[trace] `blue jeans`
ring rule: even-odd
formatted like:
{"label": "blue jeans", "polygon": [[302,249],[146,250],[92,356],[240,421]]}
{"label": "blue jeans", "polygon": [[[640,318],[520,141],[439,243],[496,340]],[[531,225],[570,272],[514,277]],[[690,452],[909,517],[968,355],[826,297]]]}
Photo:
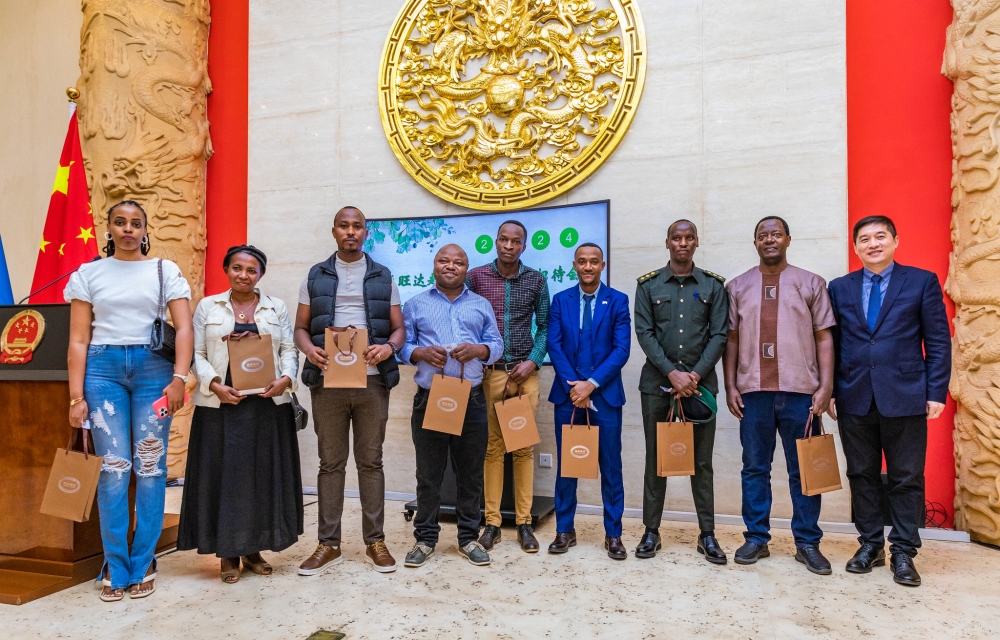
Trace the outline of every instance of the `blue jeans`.
{"label": "blue jeans", "polygon": [[[622,519],[624,508],[624,493],[622,469],[622,408],[610,405],[596,392],[591,396],[597,411],[590,413],[591,424],[599,429],[598,458],[600,473],[605,534],[617,538],[622,535]],[[574,522],[577,505],[577,493],[578,479],[561,477],[562,426],[570,423],[573,413],[573,405],[569,401],[555,406],[554,415],[557,457],[558,461],[554,500],[558,532],[568,533],[576,531]],[[574,425],[586,424],[585,410],[576,410]]]}
{"label": "blue jeans", "polygon": [[[102,572],[108,567],[112,589],[120,589],[141,582],[154,559],[155,548],[162,531],[166,480],[166,454],[171,418],[157,418],[152,407],[172,378],[173,364],[150,352],[147,345],[91,345],[88,350],[84,390],[96,453],[104,457],[97,494],[105,562]],[[136,477],[136,528],[130,553],[128,543],[130,521],[128,490],[132,471]]]}
{"label": "blue jeans", "polygon": [[789,489],[793,507],[791,526],[796,546],[819,545],[823,533],[818,525],[821,506],[821,496],[803,496],[801,489],[796,440],[804,437],[806,422],[812,402],[810,394],[786,392],[750,392],[742,395],[744,416],[740,423],[740,438],[743,450],[742,489],[742,514],[747,530],[744,534],[746,541],[763,545],[770,540],[769,519],[772,502],[771,479],[771,468],[776,445],[776,433],[780,434],[789,478]]}

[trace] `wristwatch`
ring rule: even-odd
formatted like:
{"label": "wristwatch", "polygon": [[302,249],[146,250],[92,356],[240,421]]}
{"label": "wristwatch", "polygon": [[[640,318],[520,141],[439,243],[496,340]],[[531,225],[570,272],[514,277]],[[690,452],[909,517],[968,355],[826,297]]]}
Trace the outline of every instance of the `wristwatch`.
{"label": "wristwatch", "polygon": [[400,351],[400,348],[395,345],[390,339],[386,344],[388,344],[392,350],[394,356],[398,355]]}
{"label": "wristwatch", "polygon": [[180,379],[183,383],[187,384],[189,376],[176,373],[175,374],[174,372],[173,377]]}

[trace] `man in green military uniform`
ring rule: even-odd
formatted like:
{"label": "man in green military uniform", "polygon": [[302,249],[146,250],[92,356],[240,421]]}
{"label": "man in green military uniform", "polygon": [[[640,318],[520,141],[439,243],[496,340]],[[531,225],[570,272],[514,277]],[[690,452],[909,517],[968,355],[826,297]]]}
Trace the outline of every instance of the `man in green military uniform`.
{"label": "man in green military uniform", "polygon": [[[652,558],[661,547],[658,529],[662,515],[666,488],[666,478],[657,475],[656,424],[666,420],[672,393],[685,399],[685,406],[700,395],[711,394],[706,403],[714,407],[718,384],[715,368],[724,353],[727,340],[729,300],[724,288],[724,278],[695,266],[693,259],[698,243],[697,227],[689,220],[678,220],[669,227],[666,242],[670,257],[668,266],[638,277],[634,314],[638,341],[647,358],[642,370],[639,384],[646,445],[643,504],[643,518],[646,530],[636,550],[637,558]],[[725,565],[727,558],[714,535],[714,483],[712,462],[716,425],[715,416],[694,426],[695,475],[691,477],[692,492],[701,531],[696,549],[710,562]]]}

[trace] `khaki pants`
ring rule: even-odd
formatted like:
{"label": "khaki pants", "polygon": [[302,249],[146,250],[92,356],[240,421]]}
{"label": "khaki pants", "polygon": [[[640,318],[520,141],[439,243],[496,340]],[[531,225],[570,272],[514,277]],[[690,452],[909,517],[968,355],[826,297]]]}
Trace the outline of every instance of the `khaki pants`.
{"label": "khaki pants", "polygon": [[[488,525],[500,526],[502,521],[500,513],[500,506],[503,492],[505,445],[494,405],[503,399],[504,388],[509,376],[502,370],[487,369],[483,383],[487,404],[489,435],[484,471],[484,493],[486,520]],[[512,452],[515,500],[516,524],[530,524],[533,495],[533,474],[534,464],[533,447],[526,447]],[[528,396],[533,413],[537,413],[539,397],[538,370],[523,383],[523,394]],[[510,383],[506,397],[516,396],[518,392],[517,385]]]}

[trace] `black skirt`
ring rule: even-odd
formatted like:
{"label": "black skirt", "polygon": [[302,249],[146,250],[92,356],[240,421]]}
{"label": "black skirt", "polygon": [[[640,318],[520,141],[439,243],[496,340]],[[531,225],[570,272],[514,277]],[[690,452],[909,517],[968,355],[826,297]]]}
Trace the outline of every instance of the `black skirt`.
{"label": "black skirt", "polygon": [[230,558],[268,550],[278,552],[291,546],[303,532],[303,500],[297,435],[291,403],[276,405],[273,400],[253,395],[234,405],[223,404],[220,408],[196,406],[192,422],[177,545],[178,550],[197,549],[198,553]]}

